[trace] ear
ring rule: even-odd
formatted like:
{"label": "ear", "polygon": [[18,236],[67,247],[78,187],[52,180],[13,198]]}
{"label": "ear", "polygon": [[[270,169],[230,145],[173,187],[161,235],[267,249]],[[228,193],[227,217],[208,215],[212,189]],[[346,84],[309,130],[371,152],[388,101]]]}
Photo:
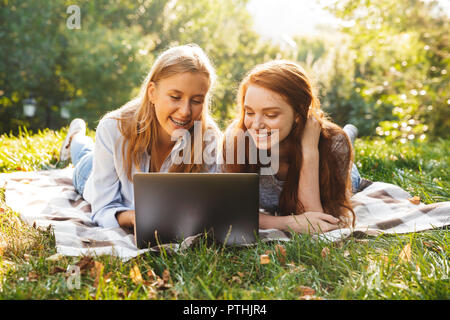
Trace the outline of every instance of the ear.
{"label": "ear", "polygon": [[154,102],[156,94],[156,86],[155,82],[151,81],[148,86],[147,88],[147,92],[149,99],[152,104],[154,104]]}

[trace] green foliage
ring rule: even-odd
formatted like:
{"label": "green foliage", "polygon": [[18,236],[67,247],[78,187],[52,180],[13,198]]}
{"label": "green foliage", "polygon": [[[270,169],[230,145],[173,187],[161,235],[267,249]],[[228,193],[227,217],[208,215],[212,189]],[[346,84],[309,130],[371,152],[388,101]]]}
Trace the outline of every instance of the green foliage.
{"label": "green foliage", "polygon": [[[172,1],[167,0],[77,1],[81,14],[81,29],[69,29],[66,24],[70,14],[65,11],[72,2],[65,0],[45,2],[10,0],[1,0],[0,8],[0,132],[17,132],[20,126],[31,128],[59,128],[69,122],[60,116],[61,106],[69,107],[71,118],[81,117],[94,125],[104,113],[120,106],[134,96],[157,55],[170,46],[195,42],[202,47],[212,59],[218,74],[218,80],[213,97],[212,113],[222,129],[235,114],[235,99],[239,82],[248,71],[257,64],[276,58],[292,59],[303,63],[316,82],[323,107],[340,126],[353,122],[358,128],[361,136],[378,134],[389,140],[425,140],[448,136],[450,131],[449,98],[449,17],[441,12],[436,1],[405,0],[339,1],[327,8],[343,22],[339,33],[328,29],[318,36],[293,36],[296,46],[275,44],[263,39],[252,29],[252,18],[246,8],[247,0],[194,0]],[[38,108],[35,118],[26,118],[22,111],[23,100],[31,95],[36,99]]]}
{"label": "green foliage", "polygon": [[[0,116],[2,120],[0,124],[0,131],[15,129],[20,125],[42,125],[48,123],[51,111],[55,104],[55,99],[61,99],[64,85],[60,74],[64,47],[64,39],[59,36],[61,28],[59,21],[63,21],[65,10],[62,2],[50,2],[40,3],[33,1],[0,1],[0,22],[1,26],[0,39],[1,48],[0,53]],[[28,121],[21,116],[22,102],[30,93],[34,93],[39,105],[44,106],[38,111],[36,119]],[[45,119],[42,123],[38,123],[38,118]]]}
{"label": "green foliage", "polygon": [[[202,47],[212,59],[217,69],[218,81],[214,97],[213,114],[223,128],[233,109],[237,84],[245,72],[256,64],[274,58],[277,52],[270,44],[263,43],[251,28],[251,18],[245,8],[246,0],[221,1],[217,0],[153,1],[77,1],[81,14],[81,29],[70,29],[66,26],[68,1],[61,0],[43,3],[16,1],[1,1],[1,16],[2,30],[0,34],[1,57],[0,66],[0,132],[15,131],[21,125],[37,128],[45,127],[57,128],[66,123],[58,114],[63,103],[70,109],[72,118],[81,117],[89,121],[96,121],[106,112],[118,107],[133,97],[157,55],[170,46],[195,42]],[[34,119],[26,119],[22,114],[22,103],[31,94],[37,99],[38,113]]]}
{"label": "green foliage", "polygon": [[[423,140],[428,133],[433,137],[450,135],[449,104],[449,81],[448,72],[450,61],[450,46],[448,33],[450,18],[440,10],[437,1],[404,0],[396,1],[386,0],[358,1],[338,1],[328,9],[344,22],[342,30],[349,38],[347,55],[352,56],[352,62],[347,64],[349,72],[345,77],[350,81],[357,94],[355,98],[356,104],[351,107],[352,111],[360,107],[370,112],[366,118],[372,125],[379,123],[377,133],[389,139],[419,139]],[[349,112],[354,117],[356,112]],[[336,76],[343,75],[337,71]]]}

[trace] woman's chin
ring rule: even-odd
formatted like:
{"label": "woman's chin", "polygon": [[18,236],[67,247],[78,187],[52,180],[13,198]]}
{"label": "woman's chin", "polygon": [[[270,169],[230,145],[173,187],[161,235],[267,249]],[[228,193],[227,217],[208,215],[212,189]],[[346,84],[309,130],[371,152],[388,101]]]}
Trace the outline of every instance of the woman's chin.
{"label": "woman's chin", "polygon": [[257,149],[262,150],[267,150],[271,148],[271,145],[270,141],[266,140],[257,140],[253,139],[254,143]]}

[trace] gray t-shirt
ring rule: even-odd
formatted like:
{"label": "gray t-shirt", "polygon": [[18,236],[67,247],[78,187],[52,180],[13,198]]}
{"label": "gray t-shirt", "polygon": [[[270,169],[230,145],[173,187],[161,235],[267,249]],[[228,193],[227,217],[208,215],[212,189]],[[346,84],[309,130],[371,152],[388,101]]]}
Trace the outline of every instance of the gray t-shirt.
{"label": "gray t-shirt", "polygon": [[278,180],[274,175],[259,175],[259,183],[260,209],[264,209],[265,212],[268,212],[274,215],[279,211],[279,198],[285,181]]}
{"label": "gray t-shirt", "polygon": [[[260,199],[260,209],[262,209],[266,212],[276,215],[279,211],[279,198],[283,187],[285,182],[277,179],[275,175],[260,175],[259,178],[260,193],[259,191]],[[348,145],[345,136],[341,135],[337,135],[332,138],[333,140],[331,151],[332,152],[338,153],[339,158],[342,160],[343,164],[342,168],[346,167],[344,165],[348,160]],[[343,170],[338,174],[344,175],[347,173]],[[352,171],[357,169],[353,164]],[[352,176],[353,179],[353,173]]]}

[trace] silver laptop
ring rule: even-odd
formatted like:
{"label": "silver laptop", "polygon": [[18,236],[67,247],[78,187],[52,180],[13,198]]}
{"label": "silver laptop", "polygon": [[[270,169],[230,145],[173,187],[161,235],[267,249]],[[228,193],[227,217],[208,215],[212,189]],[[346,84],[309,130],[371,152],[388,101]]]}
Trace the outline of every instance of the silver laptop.
{"label": "silver laptop", "polygon": [[209,232],[217,242],[227,245],[240,245],[254,243],[258,234],[259,214],[259,181],[257,173],[136,173],[134,177],[135,221],[135,240],[138,248],[146,248],[160,244],[178,242],[190,236],[200,233]]}

